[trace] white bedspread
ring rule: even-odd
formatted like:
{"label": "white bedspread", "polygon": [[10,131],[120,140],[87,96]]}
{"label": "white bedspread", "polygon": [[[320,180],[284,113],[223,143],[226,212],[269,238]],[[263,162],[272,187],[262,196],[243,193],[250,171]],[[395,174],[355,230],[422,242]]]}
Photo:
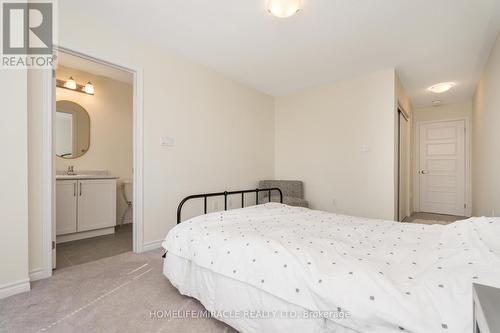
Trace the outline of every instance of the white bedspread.
{"label": "white bedspread", "polygon": [[170,231],[163,245],[166,250],[210,270],[256,287],[288,302],[313,311],[328,311],[341,309],[350,313],[349,327],[360,332],[387,332],[404,330],[414,332],[472,332],[472,283],[482,283],[500,287],[500,219],[474,218],[445,225],[427,225],[392,222],[339,215],[273,203],[240,209],[203,215],[182,223]]}

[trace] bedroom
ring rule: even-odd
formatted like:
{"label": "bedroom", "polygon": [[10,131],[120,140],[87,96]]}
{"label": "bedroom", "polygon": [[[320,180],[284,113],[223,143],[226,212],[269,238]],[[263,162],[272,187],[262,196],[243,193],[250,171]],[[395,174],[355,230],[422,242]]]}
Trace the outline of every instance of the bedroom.
{"label": "bedroom", "polygon": [[[417,169],[414,146],[416,121],[468,119],[470,131],[470,200],[471,216],[498,216],[499,206],[496,144],[499,72],[498,9],[497,1],[422,1],[417,3],[396,1],[304,1],[300,12],[286,19],[268,14],[265,1],[238,3],[224,1],[208,4],[193,0],[168,3],[121,1],[120,16],[113,2],[66,1],[57,3],[57,47],[133,70],[135,77],[134,141],[135,213],[138,231],[132,255],[114,258],[125,262],[102,262],[106,266],[87,266],[88,272],[71,271],[89,277],[77,296],[72,297],[73,285],[58,298],[45,293],[66,275],[63,270],[53,272],[47,269],[50,253],[46,226],[50,226],[50,172],[47,156],[33,151],[46,152],[45,119],[29,117],[35,113],[46,115],[45,79],[41,70],[1,70],[4,149],[9,157],[2,165],[2,239],[2,271],[0,278],[2,297],[25,292],[0,301],[2,324],[11,331],[40,330],[126,282],[127,273],[148,264],[128,277],[145,273],[119,290],[121,299],[135,299],[116,309],[114,294],[84,309],[53,329],[62,330],[73,324],[81,332],[113,327],[117,330],[168,331],[170,322],[189,331],[203,330],[203,324],[223,331],[226,326],[210,320],[165,320],[148,318],[151,310],[165,310],[165,299],[157,295],[159,287],[168,295],[171,310],[200,308],[197,302],[181,296],[162,274],[161,245],[168,232],[175,227],[177,206],[184,197],[194,194],[257,188],[262,179],[290,179],[303,181],[305,198],[312,209],[373,219],[397,220],[401,197],[410,213],[417,212],[415,177]],[[398,163],[398,104],[410,117],[407,162]],[[40,324],[35,312],[24,311],[22,306],[40,300],[33,297],[51,300]],[[457,85],[439,96],[427,90],[431,85],[452,80]],[[203,203],[196,201],[184,209],[183,220],[203,212]],[[223,199],[208,199],[208,211],[224,210]],[[228,208],[240,208],[240,195],[228,197]],[[399,183],[400,164],[405,166],[408,177]],[[105,305],[121,313],[109,320]],[[158,297],[148,303],[141,293]],[[92,280],[93,271],[107,278]],[[245,204],[256,202],[250,193]],[[94,289],[103,280],[113,282]],[[435,100],[443,105],[431,108]],[[132,317],[136,323],[122,321]],[[407,188],[399,197],[399,188]]]}

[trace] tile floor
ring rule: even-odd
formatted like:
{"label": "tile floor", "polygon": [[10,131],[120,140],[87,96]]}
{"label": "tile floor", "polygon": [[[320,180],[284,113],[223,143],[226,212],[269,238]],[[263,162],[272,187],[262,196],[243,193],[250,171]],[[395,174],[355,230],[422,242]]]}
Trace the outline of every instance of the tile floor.
{"label": "tile floor", "polygon": [[114,234],[63,243],[57,245],[56,260],[56,269],[60,269],[93,261],[127,252],[132,251],[133,247],[132,242],[132,224],[126,224],[120,227],[116,227]]}

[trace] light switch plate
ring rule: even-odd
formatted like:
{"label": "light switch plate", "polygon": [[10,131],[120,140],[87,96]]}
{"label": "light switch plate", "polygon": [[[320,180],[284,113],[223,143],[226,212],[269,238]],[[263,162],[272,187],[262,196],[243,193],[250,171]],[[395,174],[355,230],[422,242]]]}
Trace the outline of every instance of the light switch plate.
{"label": "light switch plate", "polygon": [[162,146],[166,146],[171,147],[175,145],[175,139],[171,137],[161,137],[160,140],[160,145]]}

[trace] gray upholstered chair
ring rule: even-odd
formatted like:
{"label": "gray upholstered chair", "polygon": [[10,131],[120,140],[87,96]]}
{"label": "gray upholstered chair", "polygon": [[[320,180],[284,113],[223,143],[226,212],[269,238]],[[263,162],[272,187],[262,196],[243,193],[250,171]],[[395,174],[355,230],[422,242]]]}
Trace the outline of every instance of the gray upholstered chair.
{"label": "gray upholstered chair", "polygon": [[[304,196],[303,185],[302,181],[278,180],[263,180],[259,182],[259,188],[263,189],[268,188],[280,188],[283,193],[283,203],[289,205],[294,206],[307,207],[309,206],[308,202],[304,200]],[[269,194],[265,192],[259,194],[259,203],[265,203],[269,201]],[[272,192],[271,197],[272,201],[279,202],[279,194],[276,192]]]}

